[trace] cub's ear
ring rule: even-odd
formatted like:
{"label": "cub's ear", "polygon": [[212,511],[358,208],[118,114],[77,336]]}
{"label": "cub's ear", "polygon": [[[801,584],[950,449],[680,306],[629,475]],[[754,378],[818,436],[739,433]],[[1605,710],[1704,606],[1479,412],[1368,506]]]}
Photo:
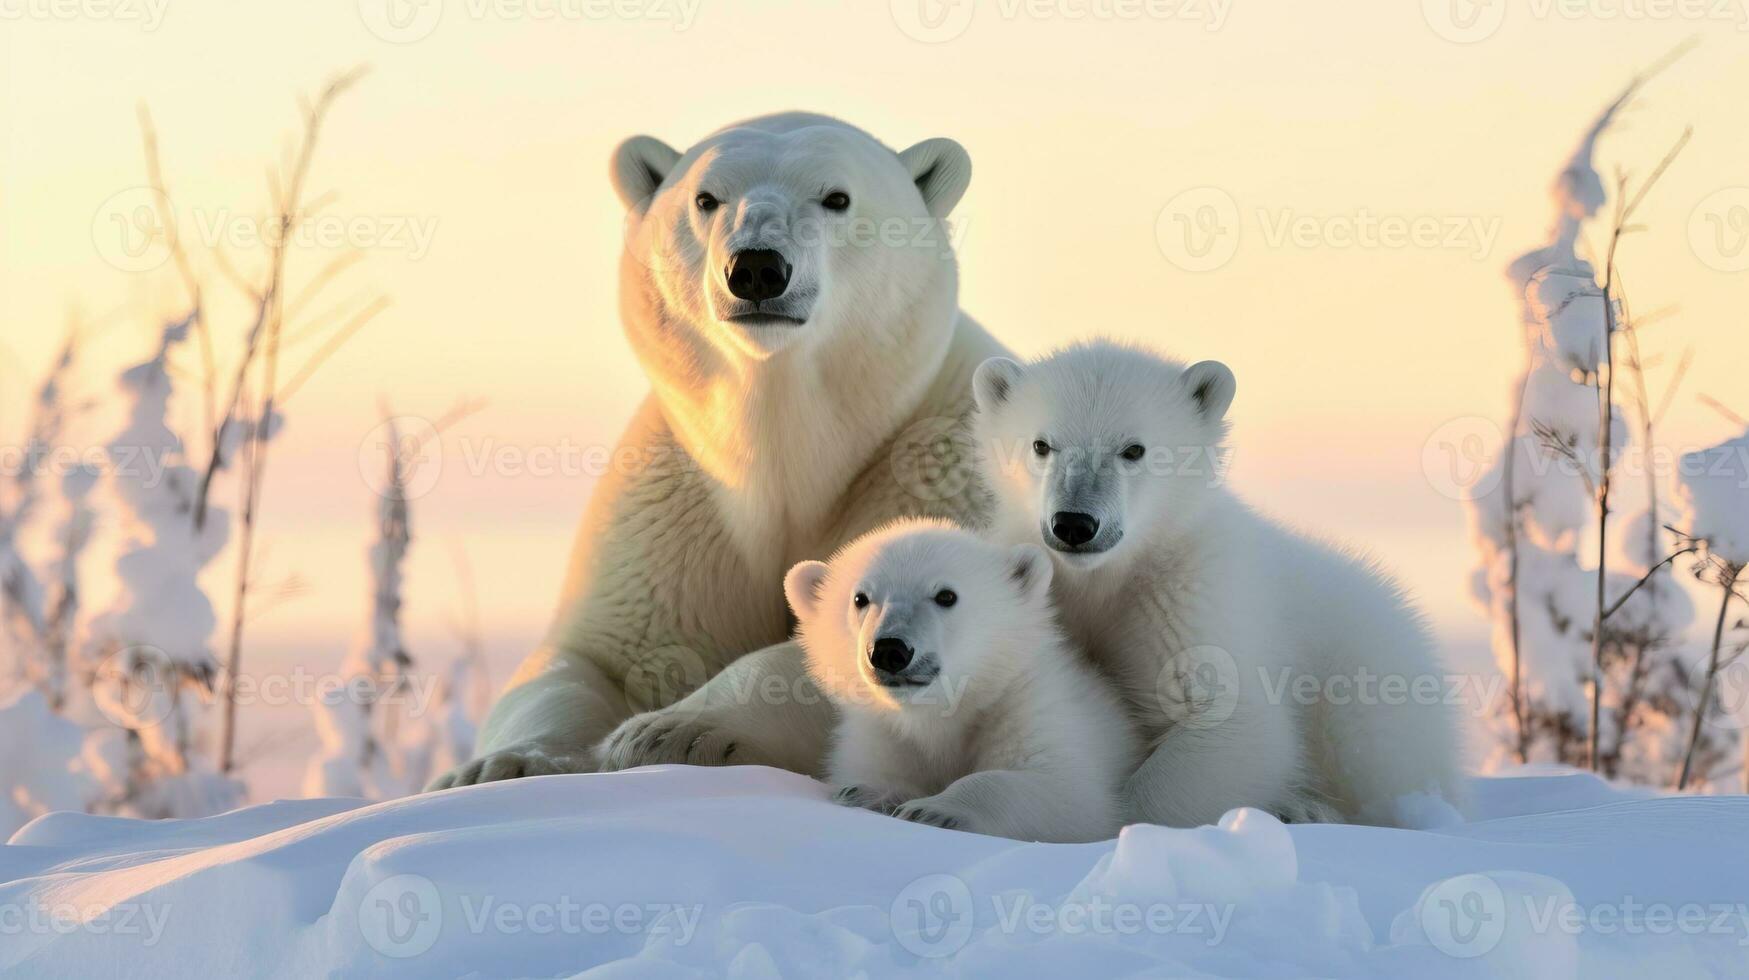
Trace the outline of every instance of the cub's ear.
{"label": "cub's ear", "polygon": [[783,585],[788,602],[799,619],[811,617],[817,609],[821,598],[819,590],[829,571],[829,566],[824,562],[808,560],[800,562],[791,568],[785,577]]}
{"label": "cub's ear", "polygon": [[975,370],[973,378],[973,394],[975,403],[981,412],[990,413],[1006,402],[1021,379],[1024,369],[1020,364],[1011,359],[997,356],[987,359]]}
{"label": "cub's ear", "polygon": [[900,162],[908,171],[917,187],[931,216],[941,220],[949,214],[967,189],[971,176],[971,161],[968,153],[960,144],[948,138],[933,138],[921,142],[899,153]]}
{"label": "cub's ear", "polygon": [[663,142],[647,135],[637,135],[624,140],[614,151],[610,168],[610,177],[617,193],[628,210],[635,208],[651,197],[679,160],[681,154]]}
{"label": "cub's ear", "polygon": [[1029,601],[1043,601],[1047,596],[1053,573],[1051,561],[1043,549],[1037,545],[1026,543],[1015,546],[1009,553],[1008,562],[1009,576],[1016,584],[1023,598]]}
{"label": "cub's ear", "polygon": [[1236,394],[1236,380],[1232,371],[1225,365],[1216,361],[1204,361],[1188,367],[1184,375],[1184,384],[1189,389],[1205,420],[1212,423],[1222,421]]}

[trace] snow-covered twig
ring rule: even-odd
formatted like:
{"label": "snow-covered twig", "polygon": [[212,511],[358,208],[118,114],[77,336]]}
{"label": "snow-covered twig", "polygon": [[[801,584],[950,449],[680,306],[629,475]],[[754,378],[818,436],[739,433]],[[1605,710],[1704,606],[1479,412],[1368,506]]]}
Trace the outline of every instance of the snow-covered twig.
{"label": "snow-covered twig", "polygon": [[333,80],[305,111],[303,139],[276,204],[278,232],[270,249],[266,287],[262,291],[226,419],[214,441],[215,452],[202,481],[195,517],[197,524],[204,518],[206,497],[214,473],[222,466],[222,427],[234,421],[239,405],[248,401],[251,369],[257,351],[261,351],[260,400],[249,407],[255,424],[242,436],[241,530],[228,646],[221,686],[222,720],[219,741],[219,768],[224,774],[233,770],[236,723],[236,684],[240,673],[251,583],[251,562],[270,442],[279,424],[278,399],[280,345],[284,323],[283,276],[290,228],[302,218],[303,188],[325,116],[335,100],[361,76],[356,71]]}
{"label": "snow-covered twig", "polygon": [[[1734,591],[1736,581],[1742,570],[1742,566],[1727,565],[1722,573],[1721,588],[1723,595],[1715,627],[1706,673],[1694,713],[1681,768],[1675,787],[1680,792],[1687,789],[1701,733],[1701,726],[1711,704],[1715,683],[1720,666],[1720,656],[1730,607],[1737,597]],[[1749,767],[1749,759],[1744,764]]]}

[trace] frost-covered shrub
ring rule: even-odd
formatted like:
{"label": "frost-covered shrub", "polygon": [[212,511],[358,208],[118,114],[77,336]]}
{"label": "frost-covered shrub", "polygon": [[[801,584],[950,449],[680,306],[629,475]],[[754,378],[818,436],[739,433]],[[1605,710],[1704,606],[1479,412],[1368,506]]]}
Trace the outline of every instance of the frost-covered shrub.
{"label": "frost-covered shrub", "polygon": [[[1605,774],[1648,782],[1666,782],[1682,749],[1686,681],[1680,642],[1694,619],[1694,607],[1670,573],[1666,559],[1679,546],[1663,528],[1670,515],[1659,504],[1660,487],[1649,485],[1643,510],[1618,515],[1609,528],[1614,545],[1598,555],[1598,493],[1635,439],[1652,437],[1650,411],[1640,403],[1634,427],[1619,403],[1609,403],[1607,434],[1601,425],[1612,323],[1619,334],[1624,313],[1591,260],[1579,253],[1583,227],[1609,199],[1593,159],[1598,138],[1612,122],[1626,95],[1596,119],[1553,186],[1555,221],[1547,244],[1512,261],[1506,273],[1519,305],[1526,355],[1524,371],[1514,382],[1515,411],[1507,445],[1487,479],[1497,489],[1469,501],[1471,533],[1480,561],[1472,579],[1472,596],[1491,619],[1495,660],[1515,692],[1495,716],[1500,756],[1587,765],[1591,760],[1594,673],[1602,680],[1597,696],[1596,763]],[[1598,637],[1600,560],[1610,561],[1603,579],[1606,617]]]}

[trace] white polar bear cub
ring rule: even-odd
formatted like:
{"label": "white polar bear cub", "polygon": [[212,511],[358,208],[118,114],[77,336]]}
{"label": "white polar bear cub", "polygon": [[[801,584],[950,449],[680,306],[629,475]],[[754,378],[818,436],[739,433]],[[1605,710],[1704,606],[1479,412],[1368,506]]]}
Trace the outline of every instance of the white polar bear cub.
{"label": "white polar bear cub", "polygon": [[1253,511],[1223,487],[1225,416],[1237,388],[1231,370],[1213,361],[1186,367],[1133,346],[1096,342],[1075,345],[1027,367],[997,356],[974,374],[977,442],[998,501],[997,540],[1043,542],[1056,564],[1053,592],[1068,633],[1117,681],[1135,713],[1150,754],[1125,788],[1130,820],[1185,826],[1212,823],[1232,807],[1255,806],[1295,821],[1346,821],[1392,825],[1414,819],[1398,800],[1428,790],[1457,805],[1461,789],[1457,726],[1444,702],[1445,684],[1426,629],[1397,586],[1373,564],[1283,528]]}
{"label": "white polar bear cub", "polygon": [[1036,544],[1004,549],[944,521],[910,520],[889,525],[848,544],[827,563],[806,560],[791,568],[784,582],[811,674],[841,711],[827,766],[841,802],[928,824],[1026,840],[1074,842],[1111,838],[1121,827],[1120,784],[1138,761],[1127,718],[1115,691],[1066,644],[1049,605],[1051,562]]}

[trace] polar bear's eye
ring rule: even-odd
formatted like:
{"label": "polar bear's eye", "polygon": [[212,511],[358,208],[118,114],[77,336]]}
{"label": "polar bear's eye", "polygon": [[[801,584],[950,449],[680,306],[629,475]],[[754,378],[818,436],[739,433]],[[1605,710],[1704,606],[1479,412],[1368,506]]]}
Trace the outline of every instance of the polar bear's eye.
{"label": "polar bear's eye", "polygon": [[850,205],[850,199],[847,193],[840,191],[835,191],[826,195],[822,201],[822,206],[830,211],[840,212],[847,210]]}
{"label": "polar bear's eye", "polygon": [[1144,447],[1138,444],[1132,444],[1124,449],[1121,453],[1121,458],[1127,461],[1133,462],[1141,460],[1144,456],[1146,451]]}
{"label": "polar bear's eye", "polygon": [[695,199],[696,206],[702,211],[708,212],[713,211],[718,207],[720,202],[712,194],[700,192]]}
{"label": "polar bear's eye", "polygon": [[855,608],[860,609],[865,608],[869,603],[869,599],[866,594],[859,592],[854,594],[853,599],[853,604]]}
{"label": "polar bear's eye", "polygon": [[1047,443],[1042,440],[1036,440],[1032,445],[1032,449],[1037,456],[1042,457],[1048,456],[1051,452],[1051,448]]}
{"label": "polar bear's eye", "polygon": [[945,608],[951,607],[957,603],[957,594],[953,591],[949,589],[943,589],[934,596],[934,600],[938,606]]}

